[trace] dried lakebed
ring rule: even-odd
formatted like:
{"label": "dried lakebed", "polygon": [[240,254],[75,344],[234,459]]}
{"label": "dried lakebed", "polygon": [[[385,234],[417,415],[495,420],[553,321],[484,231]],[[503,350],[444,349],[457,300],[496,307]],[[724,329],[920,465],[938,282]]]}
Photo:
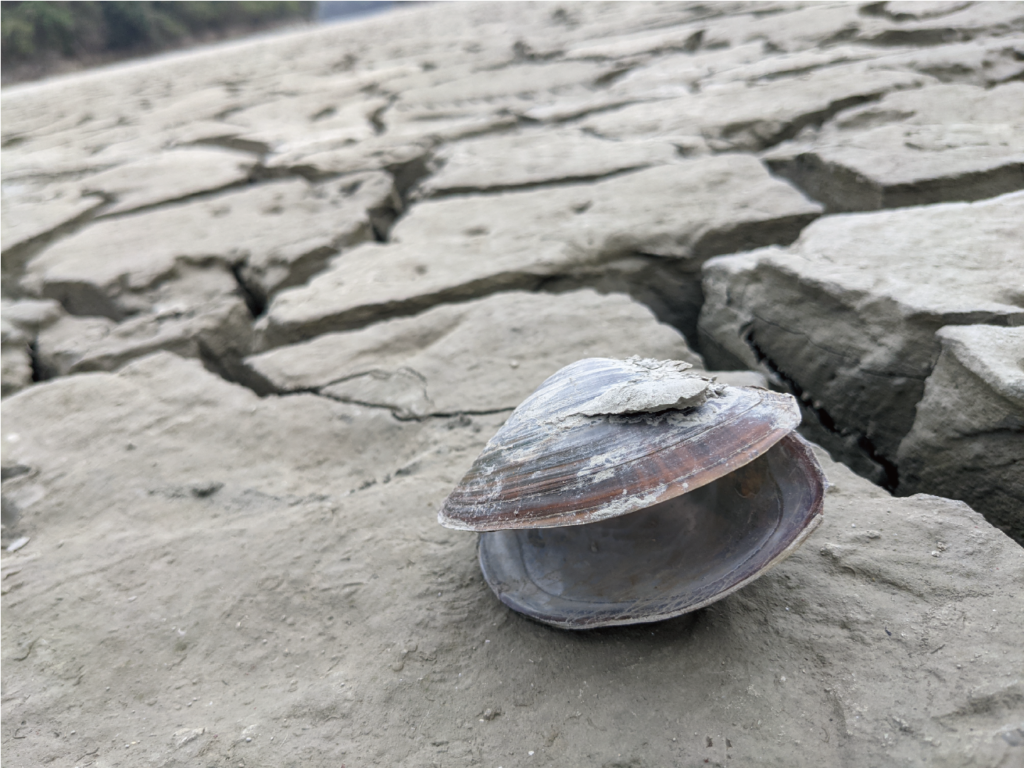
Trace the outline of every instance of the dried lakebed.
{"label": "dried lakebed", "polygon": [[[1024,290],[1020,270],[1023,9],[1019,3],[890,3],[828,5],[493,4],[429,6],[5,89],[3,121],[3,748],[12,764],[163,766],[202,764],[635,765],[678,764],[1012,766],[1024,759],[1020,588],[1023,582]],[[473,538],[437,527],[436,510],[510,412],[551,373],[583,357],[683,359],[729,383],[765,383],[796,395],[828,480],[823,522],[798,552],[759,580],[696,614],[653,625],[570,634],[533,623],[501,606],[480,577]]]}

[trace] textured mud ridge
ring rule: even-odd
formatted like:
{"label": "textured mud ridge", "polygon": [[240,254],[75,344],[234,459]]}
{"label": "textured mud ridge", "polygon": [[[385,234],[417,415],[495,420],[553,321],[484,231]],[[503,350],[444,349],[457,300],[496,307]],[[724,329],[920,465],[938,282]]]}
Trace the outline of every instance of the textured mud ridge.
{"label": "textured mud ridge", "polygon": [[[1020,585],[1024,572],[1024,361],[1024,290],[1019,261],[1024,202],[1024,7],[1019,3],[871,3],[867,4],[444,4],[4,89],[2,131],[3,750],[11,765],[662,765],[669,764],[1015,766],[1024,760]],[[438,506],[511,411],[554,371],[585,357],[689,362],[692,374],[730,384],[759,384],[795,394],[830,481],[822,524],[792,557],[761,579],[688,619],[567,636],[506,610],[481,581],[472,537],[437,527]]]}

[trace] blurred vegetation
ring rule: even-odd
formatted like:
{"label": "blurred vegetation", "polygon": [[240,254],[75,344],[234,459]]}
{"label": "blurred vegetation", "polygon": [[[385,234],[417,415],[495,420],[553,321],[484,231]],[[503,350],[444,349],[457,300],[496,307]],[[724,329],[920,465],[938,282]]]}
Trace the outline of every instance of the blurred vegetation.
{"label": "blurred vegetation", "polygon": [[108,0],[104,2],[0,2],[0,25],[2,29],[2,52],[0,59],[6,82],[17,72],[25,72],[28,77],[69,68],[68,64],[86,65],[183,46],[193,42],[224,38],[289,22],[311,20],[315,14],[315,2],[141,2]]}

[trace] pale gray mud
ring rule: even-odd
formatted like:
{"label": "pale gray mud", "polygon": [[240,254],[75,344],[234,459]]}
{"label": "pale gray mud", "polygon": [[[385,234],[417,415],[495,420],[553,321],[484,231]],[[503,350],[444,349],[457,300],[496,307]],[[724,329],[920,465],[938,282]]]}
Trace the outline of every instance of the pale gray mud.
{"label": "pale gray mud", "polygon": [[[1023,272],[1019,269],[1024,178],[1024,3],[867,3],[830,4],[434,4],[4,89],[2,125],[3,404],[2,745],[5,766],[719,766],[1024,766],[1024,516]],[[696,376],[793,392],[829,481],[822,524],[793,556],[747,587],[696,613],[656,624],[580,632],[551,629],[505,609],[481,579],[474,534],[439,527],[437,509],[514,407],[556,370],[586,356],[687,361]]]}

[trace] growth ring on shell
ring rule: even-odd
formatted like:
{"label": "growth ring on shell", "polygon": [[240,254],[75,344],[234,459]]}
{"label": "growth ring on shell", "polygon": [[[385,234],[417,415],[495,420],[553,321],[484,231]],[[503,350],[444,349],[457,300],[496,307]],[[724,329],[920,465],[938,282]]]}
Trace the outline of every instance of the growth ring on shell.
{"label": "growth ring on shell", "polygon": [[581,360],[553,374],[513,412],[442,506],[438,521],[449,527],[480,531],[479,557],[485,579],[504,604],[537,620],[560,627],[581,628],[656,621],[698,609],[744,586],[790,554],[820,522],[825,480],[809,446],[793,432],[801,417],[793,397],[755,388],[725,387],[675,361],[593,359]]}

